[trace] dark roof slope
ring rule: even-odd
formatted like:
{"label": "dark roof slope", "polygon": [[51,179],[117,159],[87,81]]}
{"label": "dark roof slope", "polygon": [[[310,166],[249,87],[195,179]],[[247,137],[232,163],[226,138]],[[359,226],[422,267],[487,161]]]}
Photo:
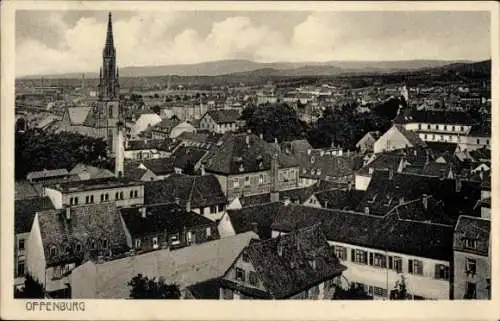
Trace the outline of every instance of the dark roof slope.
{"label": "dark roof slope", "polygon": [[[71,207],[71,218],[67,220],[65,210],[49,210],[40,212],[38,218],[41,236],[45,254],[46,261],[48,266],[58,265],[62,263],[81,262],[90,255],[99,255],[110,254],[107,250],[95,251],[91,250],[89,244],[92,240],[99,244],[99,241],[108,240],[110,249],[113,254],[127,249],[125,234],[120,218],[119,213],[114,202],[77,206]],[[54,256],[50,254],[50,247],[55,247],[57,250]],[[79,252],[77,245],[80,245],[81,249],[87,249]]]}
{"label": "dark roof slope", "polygon": [[218,124],[231,123],[237,122],[236,121],[240,118],[240,114],[238,110],[232,109],[228,109],[230,110],[211,110],[206,113]]}
{"label": "dark roof slope", "polygon": [[159,158],[155,159],[146,159],[142,161],[142,164],[148,169],[156,175],[167,175],[175,172],[173,159],[169,158]]}
{"label": "dark roof slope", "polygon": [[194,166],[197,163],[209,152],[205,149],[189,146],[180,147],[173,153],[171,158],[173,159],[175,169],[176,168],[186,169],[190,166]]}
{"label": "dark roof slope", "polygon": [[441,111],[431,110],[433,111],[425,110],[418,111],[414,109],[407,117],[406,122],[408,123],[415,122],[419,123],[442,124],[455,124],[459,125],[464,124],[464,125],[471,124],[471,117],[467,113],[458,111]]}
{"label": "dark roof slope", "polygon": [[118,187],[142,185],[142,182],[136,181],[127,178],[105,177],[95,179],[72,181],[59,183],[47,186],[49,187],[66,193],[81,191],[88,191],[102,189],[118,188]]}
{"label": "dark roof slope", "polygon": [[274,203],[270,203],[247,207],[235,210],[228,210],[227,212],[234,230],[236,234],[245,233],[243,232],[253,231],[257,233],[261,239],[266,239],[271,238],[271,226],[277,213],[281,206],[282,203],[276,202]]}
{"label": "dark roof slope", "polygon": [[[293,156],[282,153],[271,145],[253,134],[237,134],[227,133],[221,140],[207,158],[205,168],[208,171],[225,174],[238,174],[246,172],[251,172],[269,170],[271,166],[271,159],[276,152],[279,156],[279,161],[280,167],[285,168],[297,166],[296,161]],[[243,172],[240,171],[240,166],[243,166]]]}
{"label": "dark roof slope", "polygon": [[184,228],[188,228],[210,226],[215,224],[214,222],[198,214],[191,212],[187,212],[182,208],[175,204],[163,204],[165,205],[147,206],[146,209],[146,216],[145,218],[141,216],[141,207],[127,208],[120,209],[121,214],[128,229],[133,237],[139,237],[150,234],[163,232],[172,233],[182,232]]}
{"label": "dark roof slope", "polygon": [[364,191],[354,190],[330,189],[332,190],[321,191],[314,194],[322,206],[326,208],[336,209],[353,210],[357,207],[363,196],[365,192]]}
{"label": "dark roof slope", "polygon": [[161,204],[174,203],[178,198],[180,206],[185,206],[187,201],[191,201],[191,208],[204,207],[212,205],[227,204],[227,200],[216,177],[212,175],[195,176],[191,176],[179,174],[174,174],[162,180],[152,181],[145,183],[145,191],[144,200],[145,204]]}
{"label": "dark roof slope", "polygon": [[[280,237],[250,244],[244,251],[248,254],[250,260],[265,288],[274,299],[284,299],[290,297],[324,281],[339,275],[346,269],[338,260],[319,227],[312,226]],[[278,249],[281,248],[281,256]]]}
{"label": "dark roof slope", "polygon": [[54,206],[52,202],[49,197],[34,197],[15,201],[15,230],[16,234],[21,233],[25,233],[30,232],[36,212],[45,210],[54,209]]}
{"label": "dark roof slope", "polygon": [[328,240],[366,247],[435,259],[448,260],[452,259],[453,227],[448,225],[426,223],[399,219],[393,215],[382,217],[364,214],[351,211],[332,210],[289,204],[291,205],[281,207],[272,226],[273,231],[289,232],[318,223],[322,228]]}

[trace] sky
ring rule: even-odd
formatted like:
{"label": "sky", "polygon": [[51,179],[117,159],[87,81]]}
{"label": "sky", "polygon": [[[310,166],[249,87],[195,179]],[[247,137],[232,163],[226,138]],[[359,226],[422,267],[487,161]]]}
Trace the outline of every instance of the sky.
{"label": "sky", "polygon": [[[166,11],[162,12],[114,11],[113,16],[114,39],[117,50],[117,62],[120,67],[185,64],[226,59],[245,59],[261,62],[292,62],[341,60],[376,61],[422,59],[459,60],[482,60],[490,58],[490,12],[440,11],[307,12],[303,11]],[[102,62],[102,52],[106,33],[107,11],[44,11],[24,10],[16,12],[16,76],[81,72],[97,72]]]}

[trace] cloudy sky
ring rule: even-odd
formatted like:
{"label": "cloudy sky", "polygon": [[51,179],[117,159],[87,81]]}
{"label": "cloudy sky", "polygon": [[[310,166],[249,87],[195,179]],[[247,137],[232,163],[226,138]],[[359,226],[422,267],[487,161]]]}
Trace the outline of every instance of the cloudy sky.
{"label": "cloudy sky", "polygon": [[[112,13],[118,64],[122,67],[193,63],[225,59],[247,59],[262,62],[284,61],[295,62],[304,61],[363,60],[456,59],[481,60],[490,58],[490,20],[488,12],[386,12],[294,12],[260,11],[146,12],[116,11]],[[16,11],[16,76],[26,75],[97,71],[101,63],[106,30],[107,11]]]}

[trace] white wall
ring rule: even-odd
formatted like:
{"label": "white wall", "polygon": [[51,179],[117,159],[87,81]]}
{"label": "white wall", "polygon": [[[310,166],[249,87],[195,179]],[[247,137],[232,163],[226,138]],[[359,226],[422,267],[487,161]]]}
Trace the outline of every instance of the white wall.
{"label": "white wall", "polygon": [[33,223],[30,234],[26,246],[26,271],[33,275],[31,276],[43,284],[46,282],[45,277],[46,263],[42,240],[40,231],[39,226],[38,214],[36,214]]}
{"label": "white wall", "polygon": [[62,209],[63,207],[63,200],[62,193],[54,189],[53,189],[46,187],[45,186],[44,191],[45,195],[48,196],[51,200],[53,204],[56,209]]}
{"label": "white wall", "polygon": [[361,190],[366,191],[371,180],[371,176],[368,176],[356,174],[355,177],[355,189],[357,190]]}

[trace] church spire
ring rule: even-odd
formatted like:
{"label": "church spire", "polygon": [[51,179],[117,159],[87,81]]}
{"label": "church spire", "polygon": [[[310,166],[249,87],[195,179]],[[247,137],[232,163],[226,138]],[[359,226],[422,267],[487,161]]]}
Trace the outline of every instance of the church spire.
{"label": "church spire", "polygon": [[105,47],[104,52],[104,56],[108,57],[113,56],[115,52],[113,35],[112,20],[112,16],[110,11],[108,15],[108,20],[107,31]]}

